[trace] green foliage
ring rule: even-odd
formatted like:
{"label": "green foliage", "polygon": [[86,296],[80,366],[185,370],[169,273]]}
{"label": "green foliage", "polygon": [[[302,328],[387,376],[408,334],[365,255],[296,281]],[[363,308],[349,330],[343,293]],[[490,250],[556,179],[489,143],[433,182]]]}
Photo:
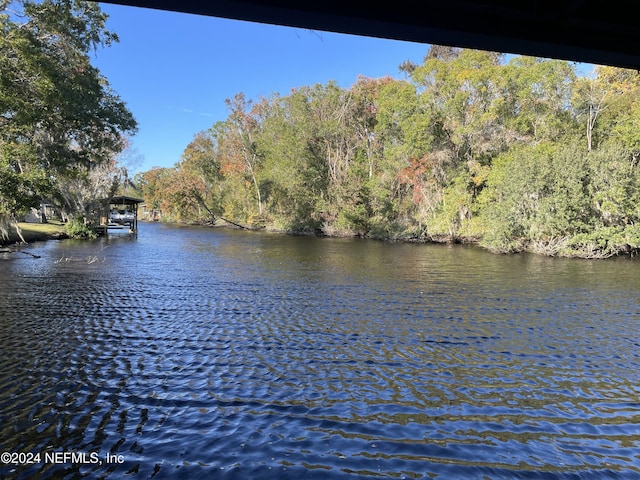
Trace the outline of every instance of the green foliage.
{"label": "green foliage", "polygon": [[67,223],[65,227],[65,231],[70,238],[77,239],[93,239],[97,238],[97,234],[94,231],[89,225],[85,224],[83,217],[75,217]]}
{"label": "green foliage", "polygon": [[640,250],[640,226],[636,225],[628,225],[624,226],[619,226],[601,227],[587,233],[583,233],[576,235],[569,240],[565,251],[563,252],[565,256],[574,256],[586,258],[606,258],[624,253],[638,253]]}
{"label": "green foliage", "polygon": [[[32,206],[36,198],[46,197],[64,199],[65,195],[54,195],[53,187],[60,192],[66,191],[65,179],[74,177],[78,169],[90,170],[112,160],[126,145],[124,135],[135,131],[136,123],[122,100],[111,90],[107,81],[90,62],[90,53],[117,40],[117,36],[105,28],[106,17],[97,3],[77,0],[49,0],[37,1],[23,0],[0,3],[0,132],[0,162],[6,176],[13,178],[0,187],[0,203],[15,203],[12,209],[19,211]],[[68,211],[78,211],[78,206],[66,203],[59,206]]]}
{"label": "green foliage", "polygon": [[511,251],[523,248],[530,242],[544,242],[550,239],[575,234],[585,230],[590,211],[590,203],[586,183],[588,175],[586,159],[586,153],[573,146],[557,146],[549,144],[539,144],[510,150],[494,162],[492,170],[487,180],[487,187],[479,200],[490,227],[483,243],[492,249],[500,251]]}
{"label": "green foliage", "polygon": [[558,141],[578,128],[576,121],[569,107],[576,81],[575,66],[565,61],[520,56],[514,58],[501,69],[499,110],[501,118],[511,135],[535,141]]}
{"label": "green foliage", "polygon": [[473,198],[472,193],[469,187],[469,176],[466,169],[461,169],[461,171],[444,190],[443,199],[429,227],[429,233],[438,236],[443,235],[455,240],[459,239],[461,232],[465,230],[471,217],[471,211],[473,207]]}
{"label": "green foliage", "polygon": [[147,202],[174,219],[199,220],[203,210],[242,223],[299,232],[421,240],[445,238],[455,241],[476,241],[495,252],[531,251],[551,255],[601,257],[637,251],[640,220],[640,194],[638,120],[640,76],[618,69],[599,67],[596,79],[577,78],[574,66],[568,62],[516,56],[506,64],[501,54],[435,46],[427,53],[423,65],[404,64],[408,80],[360,78],[349,90],[338,87],[334,82],[295,89],[287,96],[276,95],[254,102],[239,94],[226,102],[230,109],[229,119],[196,136],[174,168],[152,170],[142,175],[140,184]]}
{"label": "green foliage", "polygon": [[595,226],[624,226],[640,222],[640,170],[637,163],[635,152],[631,152],[619,144],[607,143],[597,150],[592,152],[588,157],[588,170],[590,175],[589,194],[592,198],[593,220]]}
{"label": "green foliage", "polygon": [[17,216],[27,212],[29,208],[38,206],[41,201],[42,195],[52,191],[52,187],[50,179],[42,170],[35,170],[21,174],[17,172],[0,155],[0,214],[6,213],[12,216]]}
{"label": "green foliage", "polygon": [[605,256],[637,248],[635,241],[637,231],[635,225],[639,221],[640,179],[637,167],[629,160],[629,153],[618,147],[606,147],[590,153],[574,145],[541,145],[511,150],[495,161],[487,182],[487,187],[478,200],[485,218],[487,229],[483,244],[492,250],[507,252],[531,249],[560,255]]}

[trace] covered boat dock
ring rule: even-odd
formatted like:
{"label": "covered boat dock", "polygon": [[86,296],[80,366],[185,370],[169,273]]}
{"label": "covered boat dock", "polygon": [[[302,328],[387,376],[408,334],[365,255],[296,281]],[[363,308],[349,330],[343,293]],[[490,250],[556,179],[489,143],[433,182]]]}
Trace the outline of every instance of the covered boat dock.
{"label": "covered boat dock", "polygon": [[99,226],[95,226],[97,233],[107,235],[109,230],[121,230],[128,229],[130,234],[137,235],[138,229],[138,214],[139,206],[145,200],[127,196],[122,195],[100,200],[101,209]]}

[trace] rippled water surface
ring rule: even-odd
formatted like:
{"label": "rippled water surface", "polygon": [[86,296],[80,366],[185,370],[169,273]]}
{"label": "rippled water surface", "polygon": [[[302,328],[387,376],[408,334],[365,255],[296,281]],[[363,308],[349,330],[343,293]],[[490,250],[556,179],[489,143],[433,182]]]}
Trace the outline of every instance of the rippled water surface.
{"label": "rippled water surface", "polygon": [[[640,478],[640,263],[633,259],[598,261],[552,259],[529,255],[497,256],[473,247],[384,243],[366,240],[303,238],[263,233],[143,224],[137,239],[119,235],[93,242],[54,241],[30,246],[26,251],[41,258],[15,253],[0,257],[0,451],[41,453],[40,461],[25,465],[0,464],[0,478],[225,478],[244,479],[406,478]],[[57,452],[85,453],[86,460],[42,456]]]}

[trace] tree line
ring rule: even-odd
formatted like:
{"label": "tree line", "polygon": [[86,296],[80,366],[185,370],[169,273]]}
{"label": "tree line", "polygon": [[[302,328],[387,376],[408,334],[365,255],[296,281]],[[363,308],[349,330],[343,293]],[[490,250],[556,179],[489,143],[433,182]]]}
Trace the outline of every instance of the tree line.
{"label": "tree line", "polygon": [[227,101],[228,117],[196,135],[172,168],[155,168],[137,175],[136,184],[151,207],[161,209],[165,218],[175,221],[206,222],[222,217],[249,225],[293,232],[421,241],[477,242],[495,252],[532,251],[545,254],[596,258],[636,252],[640,246],[640,177],[637,169],[640,152],[640,75],[635,71],[597,65],[591,75],[578,75],[576,64],[570,62],[440,46],[430,46],[422,64],[401,63],[402,79],[360,77],[351,88],[341,88],[332,82],[293,89],[289,94],[251,100],[240,92]]}
{"label": "tree line", "polygon": [[[195,135],[174,167],[152,169],[135,176],[135,191],[172,221],[211,222],[223,217],[235,223],[284,231],[330,235],[352,235],[396,240],[476,242],[496,252],[532,251],[552,255],[599,257],[636,253],[640,247],[638,158],[640,154],[640,75],[634,71],[598,65],[590,75],[578,74],[577,65],[570,62],[432,45],[420,65],[408,61],[400,64],[401,79],[361,77],[348,89],[331,82],[293,89],[289,93],[248,100],[242,92],[227,100],[228,117]],[[0,0],[0,233],[6,234],[7,224],[46,199],[68,216],[88,217],[95,199],[123,192],[129,179],[118,159],[127,146],[127,137],[137,130],[136,120],[106,79],[91,63],[91,53],[119,40],[106,26],[107,17],[97,3],[78,0]]]}

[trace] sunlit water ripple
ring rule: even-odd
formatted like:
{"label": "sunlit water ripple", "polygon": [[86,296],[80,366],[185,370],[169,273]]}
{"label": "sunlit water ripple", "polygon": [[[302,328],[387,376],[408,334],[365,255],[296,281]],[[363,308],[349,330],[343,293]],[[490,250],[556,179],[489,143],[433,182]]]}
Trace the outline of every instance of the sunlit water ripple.
{"label": "sunlit water ripple", "polygon": [[[12,254],[0,261],[0,450],[12,452],[96,452],[103,464],[37,462],[30,465],[0,465],[0,478],[166,478],[310,479],[321,478],[640,478],[640,263],[632,259],[598,262],[492,255],[476,248],[393,244],[360,240],[304,238],[224,230],[164,227],[144,224],[137,239],[120,236],[94,242],[51,242],[28,247],[41,258]],[[106,454],[122,456],[123,463],[105,463]]]}

